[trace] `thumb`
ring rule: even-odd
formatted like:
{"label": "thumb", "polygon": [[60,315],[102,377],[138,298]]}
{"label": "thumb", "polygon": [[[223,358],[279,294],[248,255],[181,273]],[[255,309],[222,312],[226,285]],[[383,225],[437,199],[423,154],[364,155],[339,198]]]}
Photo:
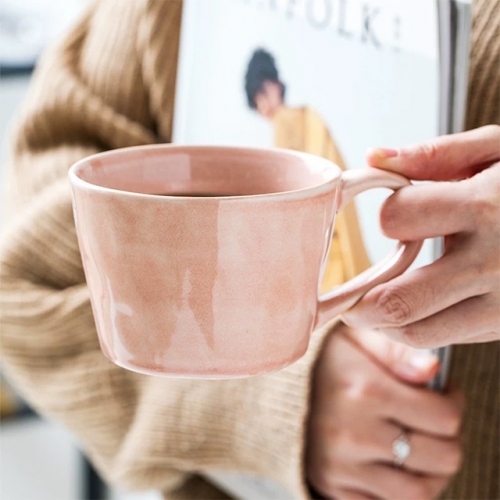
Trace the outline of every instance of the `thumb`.
{"label": "thumb", "polygon": [[471,177],[500,159],[500,125],[489,125],[470,131],[438,137],[428,142],[395,150],[383,148],[375,148],[368,151],[366,159],[370,166],[388,170],[401,174],[413,180],[432,180],[436,181],[449,180],[459,180]]}
{"label": "thumb", "polygon": [[347,334],[351,339],[371,357],[398,378],[410,383],[421,384],[428,382],[433,379],[438,370],[439,362],[437,357],[433,354],[427,351],[421,350],[395,341],[378,332],[371,330],[360,330],[349,328]]}

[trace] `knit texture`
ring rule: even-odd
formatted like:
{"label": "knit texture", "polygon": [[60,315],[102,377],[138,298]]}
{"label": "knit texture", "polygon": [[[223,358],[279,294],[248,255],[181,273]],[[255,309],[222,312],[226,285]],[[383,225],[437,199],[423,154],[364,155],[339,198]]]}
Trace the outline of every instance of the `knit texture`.
{"label": "knit texture", "polygon": [[[73,162],[92,153],[122,147],[171,141],[181,6],[180,0],[98,0],[68,37],[42,58],[12,140],[11,169],[6,199],[8,224],[0,242],[0,321],[2,337],[2,366],[34,408],[69,427],[106,479],[122,487],[158,489],[169,499],[227,498],[198,475],[213,470],[237,471],[272,478],[290,490],[290,498],[306,498],[303,469],[305,431],[312,367],[329,328],[314,333],[308,353],[294,365],[274,374],[235,381],[195,381],[147,377],[118,368],[104,357],[99,348],[75,232],[67,171]],[[466,425],[467,449],[463,470],[449,489],[446,499],[500,499],[498,488],[498,343],[456,348],[451,378],[466,388],[469,400]],[[500,15],[499,0],[477,0],[475,10],[468,126],[498,122],[498,28]]]}
{"label": "knit texture", "polygon": [[307,496],[303,470],[304,438],[312,367],[327,329],[315,333],[307,354],[293,366],[274,374],[235,381],[199,381],[148,377],[120,369],[102,355],[97,338],[75,232],[67,171],[73,162],[92,153],[115,148],[170,141],[171,135],[181,12],[180,0],[137,0],[133,1],[99,0],[66,39],[42,58],[14,135],[7,200],[8,225],[0,245],[0,305],[2,336],[2,365],[28,401],[43,414],[55,419],[71,429],[107,481],[126,488],[162,490],[167,499],[225,498],[224,494],[204,480],[199,474],[216,470],[239,472],[268,477],[284,485],[295,499]]}
{"label": "knit texture", "polygon": [[469,86],[466,125],[468,129],[476,128],[484,125],[500,123],[500,0],[473,0],[473,20],[471,46],[469,65]]}
{"label": "knit texture", "polygon": [[[450,376],[450,380],[455,385],[466,389],[466,410],[464,426],[464,462],[461,470],[442,497],[448,499],[487,500],[500,499],[500,341],[485,344],[454,346]],[[473,15],[472,40],[469,68],[469,86],[466,124],[469,129],[490,124],[500,124],[500,0],[473,0]]]}

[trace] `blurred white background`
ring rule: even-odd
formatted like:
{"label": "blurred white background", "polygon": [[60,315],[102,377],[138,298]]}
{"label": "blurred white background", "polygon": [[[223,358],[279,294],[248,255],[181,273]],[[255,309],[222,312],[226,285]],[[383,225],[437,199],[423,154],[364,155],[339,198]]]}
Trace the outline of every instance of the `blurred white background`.
{"label": "blurred white background", "polygon": [[88,0],[1,0],[0,5],[0,65],[5,66],[28,66],[34,63],[41,50],[57,38],[74,23],[78,16],[86,7]]}

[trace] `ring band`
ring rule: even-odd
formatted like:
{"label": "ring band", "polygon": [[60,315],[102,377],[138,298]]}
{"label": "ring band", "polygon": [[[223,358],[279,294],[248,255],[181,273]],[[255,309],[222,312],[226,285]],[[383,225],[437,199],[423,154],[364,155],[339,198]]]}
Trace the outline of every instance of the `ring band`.
{"label": "ring band", "polygon": [[392,446],[392,452],[394,456],[394,465],[398,467],[402,467],[405,461],[411,453],[411,448],[408,435],[404,430],[397,439],[393,441]]}

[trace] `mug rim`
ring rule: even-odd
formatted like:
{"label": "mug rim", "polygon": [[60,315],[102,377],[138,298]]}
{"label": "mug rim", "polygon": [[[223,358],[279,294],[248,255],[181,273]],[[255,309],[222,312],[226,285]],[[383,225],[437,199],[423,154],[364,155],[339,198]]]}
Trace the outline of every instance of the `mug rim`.
{"label": "mug rim", "polygon": [[[84,157],[72,164],[68,171],[68,177],[72,186],[104,194],[117,195],[125,197],[156,199],[166,201],[180,201],[185,200],[201,202],[224,200],[230,201],[241,200],[261,200],[267,198],[311,198],[331,192],[338,186],[343,171],[337,164],[325,158],[308,153],[282,148],[273,147],[269,148],[259,147],[212,145],[186,145],[165,143],[157,144],[142,145],[120,148],[100,152]],[[305,160],[323,164],[323,171],[331,171],[332,177],[316,185],[292,190],[245,195],[201,196],[165,195],[129,191],[98,185],[81,178],[78,174],[84,166],[94,159],[113,156],[120,156],[129,152],[149,150],[163,150],[177,150],[181,151],[198,150],[212,151],[216,150],[229,152],[236,151],[251,153],[278,153],[285,156],[294,157],[299,157]]]}

